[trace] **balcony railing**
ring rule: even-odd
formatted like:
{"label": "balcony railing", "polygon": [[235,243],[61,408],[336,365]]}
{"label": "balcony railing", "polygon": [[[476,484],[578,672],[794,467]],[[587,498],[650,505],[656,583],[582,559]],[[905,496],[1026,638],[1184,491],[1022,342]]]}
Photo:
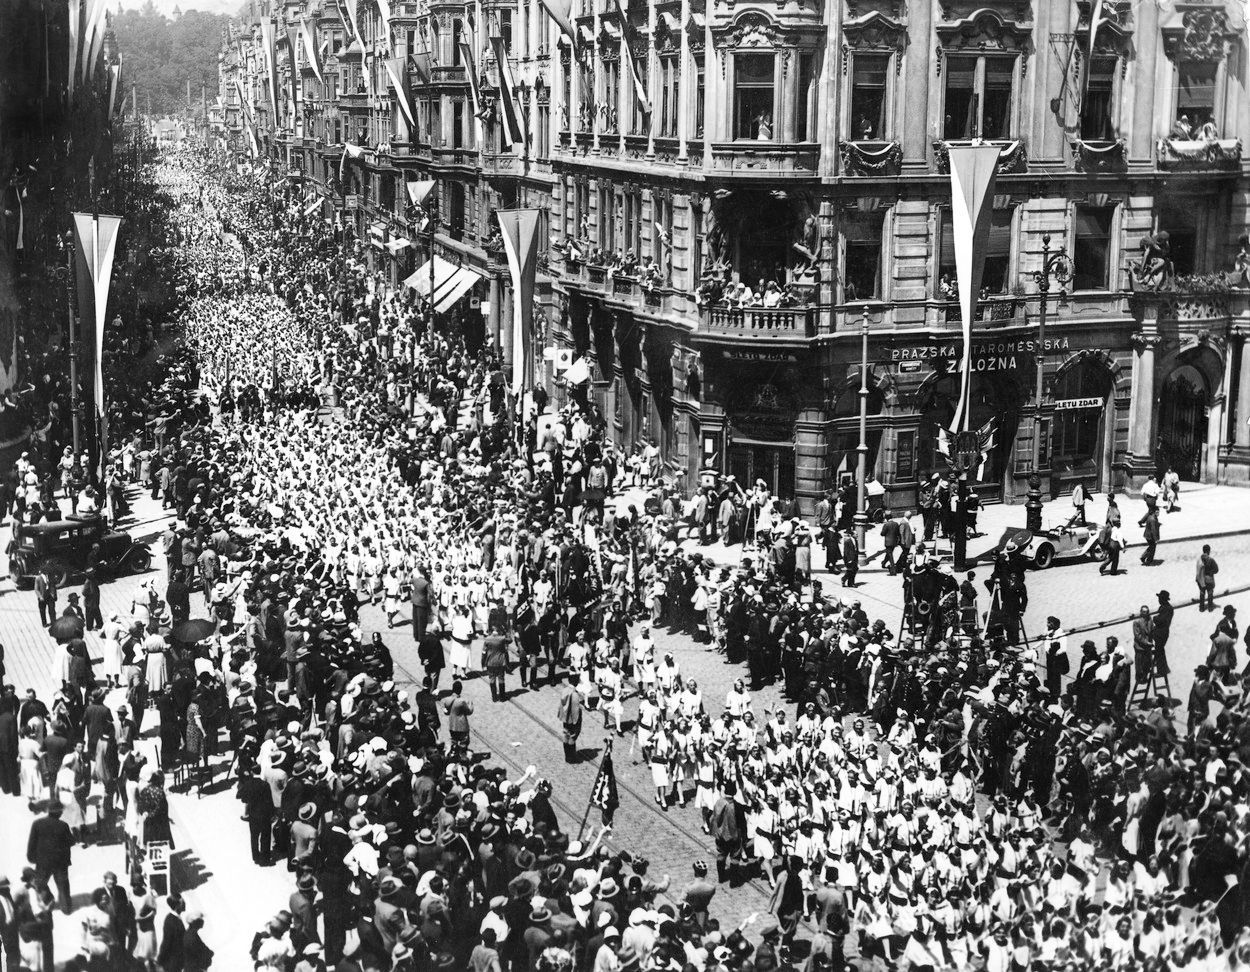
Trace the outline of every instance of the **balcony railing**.
{"label": "balcony railing", "polygon": [[1240,139],[1196,139],[1192,140],[1165,138],[1159,141],[1157,148],[1157,159],[1160,169],[1179,170],[1235,169],[1241,163],[1242,145]]}
{"label": "balcony railing", "polygon": [[768,141],[741,140],[727,143],[714,143],[712,147],[712,168],[719,172],[745,177],[772,177],[782,175],[814,175],[817,170],[819,155],[819,146],[808,143],[779,143]]}
{"label": "balcony railing", "polygon": [[811,336],[814,332],[813,321],[814,307],[774,308],[755,307],[735,308],[721,305],[702,308],[701,315],[704,329],[713,332],[748,334],[752,336],[790,338],[803,338]]}

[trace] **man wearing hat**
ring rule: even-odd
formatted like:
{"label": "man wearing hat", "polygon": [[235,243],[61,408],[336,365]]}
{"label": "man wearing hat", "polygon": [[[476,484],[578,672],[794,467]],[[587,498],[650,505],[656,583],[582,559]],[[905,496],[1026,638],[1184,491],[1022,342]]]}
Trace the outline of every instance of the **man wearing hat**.
{"label": "man wearing hat", "polygon": [[580,692],[578,688],[578,673],[570,673],[567,684],[562,690],[557,709],[557,715],[562,727],[563,746],[566,763],[574,763],[578,762],[577,741],[581,731],[583,706]]}
{"label": "man wearing hat", "polygon": [[1158,606],[1155,612],[1153,622],[1154,656],[1154,669],[1156,674],[1160,676],[1167,676],[1170,672],[1165,652],[1165,648],[1170,636],[1170,630],[1174,613],[1174,609],[1170,602],[1170,593],[1166,590],[1162,590],[1157,593]]}

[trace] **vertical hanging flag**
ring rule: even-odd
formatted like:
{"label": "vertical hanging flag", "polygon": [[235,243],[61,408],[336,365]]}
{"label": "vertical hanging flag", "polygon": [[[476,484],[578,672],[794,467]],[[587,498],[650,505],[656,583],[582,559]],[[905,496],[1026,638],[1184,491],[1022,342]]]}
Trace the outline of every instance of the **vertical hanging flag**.
{"label": "vertical hanging flag", "polygon": [[470,106],[473,115],[478,118],[482,118],[482,102],[475,60],[471,46],[464,39],[458,42],[462,59],[465,65],[465,71],[469,86]]}
{"label": "vertical hanging flag", "polygon": [[347,13],[347,19],[353,36],[363,45],[363,39],[361,35],[358,20],[358,0],[343,0]]}
{"label": "vertical hanging flag", "polygon": [[497,65],[499,76],[499,93],[501,128],[501,137],[504,149],[510,149],[514,146],[523,146],[525,141],[523,120],[516,99],[517,88],[513,76],[508,54],[502,37],[492,37],[490,41]]}
{"label": "vertical hanging flag", "polygon": [[288,62],[290,74],[292,107],[292,130],[295,130],[298,117],[298,104],[300,97],[300,78],[297,54],[299,45],[298,40],[298,27],[287,27],[286,32],[288,47]]}
{"label": "vertical hanging flag", "polygon": [[116,96],[121,84],[120,80],[121,72],[121,63],[109,64],[108,119],[112,118],[117,107]]}
{"label": "vertical hanging flag", "polygon": [[1099,31],[1102,26],[1113,21],[1114,17],[1111,13],[1105,12],[1106,8],[1105,0],[1094,0],[1091,8],[1086,61],[1082,84],[1081,99],[1078,111],[1083,112],[1092,70],[1096,39]]}
{"label": "vertical hanging flag", "polygon": [[971,368],[971,330],[980,289],[990,222],[996,170],[1000,152],[999,146],[984,144],[952,146],[949,151],[952,198],[952,228],[956,262],[958,293],[962,318],[963,349],[960,398],[951,428],[956,432],[967,431],[970,417],[969,396]]}
{"label": "vertical hanging flag", "polygon": [[317,47],[313,30],[306,17],[301,20],[299,28],[300,37],[304,46],[305,56],[319,83],[324,84],[324,78],[320,52]]}
{"label": "vertical hanging flag", "polygon": [[94,329],[94,388],[97,413],[102,419],[105,413],[102,365],[102,351],[112,267],[121,217],[73,213],[76,244],[76,263],[80,308],[92,308],[91,318]]}
{"label": "vertical hanging flag", "polygon": [[531,351],[533,310],[537,257],[538,231],[541,211],[536,209],[496,211],[501,231],[512,284],[513,326],[512,361],[512,388],[515,395],[519,395],[530,382]]}
{"label": "vertical hanging flag", "polygon": [[67,95],[68,102],[72,105],[79,58],[79,34],[81,15],[81,9],[80,0],[69,0],[68,25],[68,62]]}
{"label": "vertical hanging flag", "polygon": [[339,180],[345,191],[345,167],[348,158],[358,159],[364,156],[364,148],[350,143],[345,143],[344,147],[344,151],[340,161],[339,174]]}
{"label": "vertical hanging flag", "polygon": [[98,13],[105,8],[102,0],[82,0],[81,10],[80,43],[76,52],[74,68],[77,73],[79,86],[86,77],[88,54],[93,41]]}
{"label": "vertical hanging flag", "polygon": [[278,120],[277,78],[275,48],[275,27],[271,18],[263,17],[260,22],[262,37],[262,53],[267,74],[266,85],[271,112],[272,125],[275,131],[279,127]]}
{"label": "vertical hanging flag", "polygon": [[429,85],[432,76],[431,73],[432,59],[428,50],[413,52],[410,59],[412,67],[416,74],[419,82],[423,85]]}
{"label": "vertical hanging flag", "polygon": [[104,41],[107,31],[107,16],[104,3],[101,1],[96,26],[91,36],[90,47],[85,67],[85,81],[90,81],[94,78],[97,67],[99,63]]}
{"label": "vertical hanging flag", "polygon": [[23,186],[16,186],[15,191],[18,215],[17,235],[15,249],[18,251],[24,251],[24,209],[23,200],[26,194],[26,188]]}
{"label": "vertical hanging flag", "polygon": [[240,108],[243,116],[248,139],[249,153],[252,158],[259,158],[260,150],[259,141],[251,108],[246,99],[242,82],[236,78],[235,84],[240,97]]}
{"label": "vertical hanging flag", "polygon": [[409,141],[415,140],[416,134],[416,127],[415,120],[407,89],[404,59],[399,57],[394,57],[384,60],[384,66],[392,86],[396,94],[400,110],[403,115],[407,129]]}
{"label": "vertical hanging flag", "polygon": [[620,0],[613,0],[621,23],[623,56],[627,63],[631,74],[636,98],[645,113],[650,114],[652,110],[646,85],[643,81],[639,72],[634,48],[638,46],[646,46],[645,41],[639,38],[629,19],[627,12]]}
{"label": "vertical hanging flag", "polygon": [[575,32],[571,23],[571,12],[572,4],[571,0],[540,0],[541,5],[563,33],[569,38],[570,42],[575,43],[576,39]]}
{"label": "vertical hanging flag", "polygon": [[426,200],[434,188],[436,184],[435,180],[413,180],[406,183],[407,192],[412,205],[419,207],[424,207]]}
{"label": "vertical hanging flag", "polygon": [[382,24],[382,45],[388,52],[391,48],[391,36],[390,17],[391,13],[389,0],[376,0]]}

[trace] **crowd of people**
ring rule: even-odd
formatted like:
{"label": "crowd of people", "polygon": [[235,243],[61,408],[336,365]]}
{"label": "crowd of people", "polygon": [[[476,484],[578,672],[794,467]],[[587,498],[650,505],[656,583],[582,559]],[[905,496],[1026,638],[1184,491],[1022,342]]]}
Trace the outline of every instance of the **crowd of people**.
{"label": "crowd of people", "polygon": [[[814,535],[787,497],[713,478],[685,498],[663,487],[653,446],[622,454],[588,402],[511,401],[497,357],[431,325],[419,301],[380,286],[359,251],[261,166],[219,167],[184,152],[160,172],[180,214],[184,347],[169,364],[168,389],[200,390],[212,409],[181,403],[147,475],[177,519],[165,538],[166,590],[147,588],[132,617],[107,619],[105,682],[80,662],[62,693],[88,748],[138,735],[151,697],[161,720],[157,766],[116,770],[144,828],[160,826],[161,770],[233,761],[256,864],[291,868],[293,895],[250,944],[255,968],[285,972],[395,970],[840,969],[850,964],[921,969],[1207,969],[1250,963],[1246,923],[1248,693],[1230,665],[1198,682],[1208,710],[1178,727],[1167,703],[1132,712],[1121,692],[1125,650],[1086,642],[1069,678],[1055,662],[1068,652],[1056,620],[1038,642],[1022,643],[1015,623],[1028,606],[1008,554],[991,578],[1017,614],[982,626],[959,610],[965,591],[919,538],[900,561],[911,609],[902,633],[870,620],[859,601],[825,599],[811,582],[811,546],[844,519],[848,497],[828,496]],[[715,867],[697,861],[685,888],[654,878],[638,849],[569,835],[553,806],[553,786],[532,766],[510,773],[474,748],[465,680],[484,669],[499,700],[508,677],[549,693],[570,762],[586,719],[633,732],[659,807],[697,815]],[[652,638],[661,625],[747,664],[749,678],[714,700]],[[710,904],[719,886],[756,878],[772,887],[770,914],[753,926],[721,927]],[[410,687],[380,637],[366,638],[360,609],[373,603],[391,623],[409,615],[423,671]],[[161,621],[185,620],[190,589],[202,591],[215,632],[183,643]],[[715,536],[752,545],[734,565],[715,564],[701,544]],[[99,948],[119,963],[140,941],[113,923]],[[759,706],[752,692],[777,679],[793,708]],[[34,881],[57,876],[36,863]]]}

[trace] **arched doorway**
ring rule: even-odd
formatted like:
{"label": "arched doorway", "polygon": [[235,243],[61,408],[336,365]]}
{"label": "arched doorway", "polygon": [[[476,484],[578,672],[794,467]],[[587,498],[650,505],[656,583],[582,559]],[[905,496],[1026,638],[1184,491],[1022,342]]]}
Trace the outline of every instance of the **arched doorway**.
{"label": "arched doorway", "polygon": [[[978,430],[993,418],[996,422],[995,444],[975,485],[982,496],[1001,498],[1025,393],[1012,371],[974,373],[970,382],[969,429]],[[937,451],[938,428],[950,428],[960,396],[960,382],[958,373],[950,372],[929,379],[920,389],[918,399],[919,425],[917,435],[918,470],[926,479],[931,472],[944,473],[947,467],[945,460]]]}
{"label": "arched doorway", "polygon": [[1203,372],[1192,365],[1184,364],[1176,368],[1167,379],[1160,394],[1156,446],[1156,460],[1160,467],[1171,466],[1183,480],[1197,481],[1201,478],[1203,452],[1208,427],[1206,411],[1209,400],[1209,390]]}
{"label": "arched doorway", "polygon": [[[1113,385],[1112,375],[1102,361],[1078,354],[1072,362],[1064,366],[1056,377],[1053,392],[1054,411],[1052,417],[1042,420],[1050,423],[1049,452],[1052,475],[1052,492],[1056,495],[1068,491],[1079,481],[1087,490],[1101,489],[1105,484],[1109,459],[1107,431],[1114,424],[1114,401],[1110,398]],[[1043,427],[1043,450],[1047,449],[1047,437]]]}

